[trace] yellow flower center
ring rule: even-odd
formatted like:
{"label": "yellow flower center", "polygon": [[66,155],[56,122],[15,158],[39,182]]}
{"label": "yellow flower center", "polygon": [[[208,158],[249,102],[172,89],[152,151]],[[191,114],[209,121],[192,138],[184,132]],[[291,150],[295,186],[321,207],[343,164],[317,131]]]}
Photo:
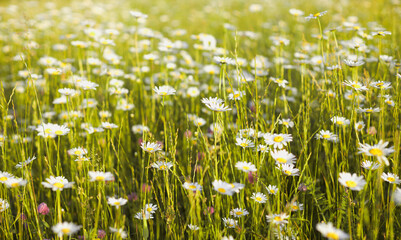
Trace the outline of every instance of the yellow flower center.
{"label": "yellow flower center", "polygon": [[353,87],[357,89],[359,89],[361,86],[359,84],[355,83],[351,85]]}
{"label": "yellow flower center", "polygon": [[104,181],[105,179],[105,177],[103,176],[96,176],[95,180],[96,178],[96,181]]}
{"label": "yellow flower center", "polygon": [[239,211],[234,214],[238,215],[242,215],[244,213],[240,211]]}
{"label": "yellow flower center", "polygon": [[222,193],[225,193],[227,191],[223,188],[218,188],[217,190]]}
{"label": "yellow flower center", "polygon": [[149,212],[151,212],[153,209],[150,207],[149,206],[146,210]]}
{"label": "yellow flower center", "polygon": [[284,171],[287,175],[291,175],[292,173],[290,171],[286,170]]}
{"label": "yellow flower center", "polygon": [[338,125],[343,125],[344,123],[344,122],[340,120],[336,122]]}
{"label": "yellow flower center", "polygon": [[290,123],[286,122],[283,122],[283,125],[288,125]]}
{"label": "yellow flower center", "polygon": [[63,188],[64,186],[65,185],[59,182],[57,182],[52,185],[58,188]]}
{"label": "yellow flower center", "polygon": [[234,94],[234,98],[238,98],[240,95],[241,94]]}
{"label": "yellow flower center", "polygon": [[255,200],[258,201],[262,201],[262,198],[260,197],[256,197]]}
{"label": "yellow flower center", "polygon": [[347,186],[348,187],[352,188],[357,186],[357,183],[354,181],[350,180],[345,182]]}
{"label": "yellow flower center", "polygon": [[377,148],[372,148],[374,149],[369,150],[369,153],[375,156],[382,156],[383,154],[382,150]]}
{"label": "yellow flower center", "polygon": [[162,170],[166,170],[167,169],[166,165],[161,165],[159,168]]}
{"label": "yellow flower center", "polygon": [[277,158],[276,161],[280,163],[285,163],[288,161],[284,158]]}
{"label": "yellow flower center", "polygon": [[62,135],[63,133],[63,131],[62,130],[59,130],[55,131],[55,134],[58,135]]}
{"label": "yellow flower center", "polygon": [[148,150],[146,151],[153,151],[155,149],[153,148],[149,147],[145,148]]}
{"label": "yellow flower center", "polygon": [[394,182],[395,180],[395,178],[393,177],[389,177],[386,179],[390,182]]}
{"label": "yellow flower center", "polygon": [[120,202],[115,202],[114,205],[119,206],[120,204]]}
{"label": "yellow flower center", "polygon": [[281,136],[277,136],[273,139],[274,141],[275,142],[281,142],[285,139]]}
{"label": "yellow flower center", "polygon": [[328,134],[324,134],[322,137],[326,139],[331,137],[330,136],[329,134]]}
{"label": "yellow flower center", "polygon": [[274,216],[274,221],[282,221],[283,220],[280,216],[276,216],[275,218]]}
{"label": "yellow flower center", "polygon": [[8,178],[4,176],[0,178],[0,181],[6,181]]}
{"label": "yellow flower center", "polygon": [[44,132],[47,134],[48,134],[52,132],[50,128],[47,128],[47,130],[46,128]]}
{"label": "yellow flower center", "polygon": [[16,183],[12,183],[11,186],[12,187],[18,187],[19,185],[19,183],[17,181]]}
{"label": "yellow flower center", "polygon": [[250,168],[247,166],[243,166],[244,171],[245,170],[249,170]]}
{"label": "yellow flower center", "polygon": [[374,111],[371,109],[367,109],[366,112],[370,112],[369,113]]}
{"label": "yellow flower center", "polygon": [[62,233],[67,234],[71,231],[70,230],[69,228],[64,228],[60,231],[62,231]]}
{"label": "yellow flower center", "polygon": [[247,143],[241,143],[240,146],[245,147],[249,146],[248,145]]}
{"label": "yellow flower center", "polygon": [[76,150],[74,153],[74,154],[79,155],[81,155],[81,151],[80,150]]}
{"label": "yellow flower center", "polygon": [[276,190],[272,189],[271,188],[270,193],[274,193],[273,194],[276,192],[274,191]]}
{"label": "yellow flower center", "polygon": [[189,188],[192,189],[196,189],[196,186],[193,185],[189,185]]}
{"label": "yellow flower center", "polygon": [[333,232],[328,232],[330,233],[327,233],[326,237],[331,239],[338,240],[339,238],[338,234],[337,234]]}

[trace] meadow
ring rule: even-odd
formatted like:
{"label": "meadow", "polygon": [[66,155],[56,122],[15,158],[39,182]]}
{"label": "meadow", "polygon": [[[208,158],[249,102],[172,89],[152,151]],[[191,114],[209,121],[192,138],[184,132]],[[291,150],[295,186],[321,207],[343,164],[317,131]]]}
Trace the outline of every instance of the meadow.
{"label": "meadow", "polygon": [[338,1],[298,0],[283,1],[269,0],[184,1],[172,0],[125,0],[18,1],[0,1],[0,239],[333,239],[401,239],[400,137],[401,129],[401,71],[400,40],[401,0],[342,0]]}

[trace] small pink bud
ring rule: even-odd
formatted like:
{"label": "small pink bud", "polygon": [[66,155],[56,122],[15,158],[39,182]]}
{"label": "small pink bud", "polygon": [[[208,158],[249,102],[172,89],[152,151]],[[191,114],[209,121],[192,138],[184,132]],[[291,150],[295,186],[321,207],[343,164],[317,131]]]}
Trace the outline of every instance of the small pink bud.
{"label": "small pink bud", "polygon": [[49,214],[49,210],[50,211],[46,203],[42,202],[43,203],[39,204],[38,209],[39,214],[45,215]]}

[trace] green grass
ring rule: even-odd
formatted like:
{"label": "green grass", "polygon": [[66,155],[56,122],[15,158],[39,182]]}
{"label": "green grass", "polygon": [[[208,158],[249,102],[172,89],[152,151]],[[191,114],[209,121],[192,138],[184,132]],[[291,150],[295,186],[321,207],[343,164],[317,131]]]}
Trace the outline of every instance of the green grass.
{"label": "green grass", "polygon": [[[109,227],[123,230],[129,239],[218,239],[230,235],[235,239],[320,239],[326,237],[315,227],[319,222],[330,223],[353,239],[397,239],[401,232],[399,203],[401,199],[396,185],[382,179],[382,173],[400,174],[400,123],[399,34],[400,5],[395,1],[345,1],[329,3],[318,1],[268,1],[260,3],[261,11],[250,12],[251,2],[238,0],[222,1],[56,1],[50,4],[43,1],[6,1],[1,3],[0,45],[1,109],[0,198],[9,203],[0,214],[0,239],[79,239],[97,239],[99,229],[106,232],[104,239],[120,239],[124,234],[115,233]],[[255,151],[258,144],[268,145],[268,134],[291,134],[293,140],[282,148],[296,156],[295,168],[299,169],[299,176],[286,176],[277,166],[270,152],[275,148],[269,145],[266,153]],[[390,165],[382,164],[374,157],[359,153],[360,144],[377,144],[381,139],[395,150],[387,155]],[[351,191],[338,181],[341,172],[356,173],[367,181],[361,191]],[[46,138],[37,135],[44,122],[68,126],[69,134]],[[60,191],[53,191],[41,183],[51,176],[62,176],[75,184]],[[231,195],[222,194],[212,188],[215,180],[244,184],[244,188]],[[51,228],[60,222],[72,222],[82,227],[75,233],[59,237]],[[212,111],[201,100],[210,97],[219,97],[231,110],[223,112]],[[207,33],[215,38],[217,48],[210,50],[201,49],[202,41],[194,36]],[[245,129],[252,129],[256,136],[241,134],[244,138],[253,141],[255,148],[244,148],[236,144],[236,139]],[[57,91],[63,87],[81,91],[61,104],[52,103],[62,95]],[[89,171],[111,172],[113,181],[90,181]],[[102,37],[113,40],[114,46],[106,46],[87,32],[89,26],[102,32]],[[139,219],[135,217],[149,203],[158,206],[151,219]],[[268,223],[266,216],[282,213],[289,215],[287,224]],[[58,60],[51,66],[62,70],[60,74],[49,74],[47,65],[39,63],[45,56]],[[83,90],[71,77],[86,79],[98,85],[95,90]],[[28,182],[23,186],[15,186],[1,178],[7,172]],[[238,162],[251,162],[257,170],[251,176],[235,167]],[[86,149],[88,161],[78,161],[68,150],[80,147]],[[170,86],[176,90],[174,95],[158,96],[153,89],[164,85]],[[161,150],[151,153],[141,149],[141,142],[159,142]],[[321,130],[327,130],[339,137],[336,142],[315,138]],[[351,68],[343,61],[352,55],[359,57],[365,64]],[[163,38],[179,42],[181,46],[169,51],[163,51]],[[94,132],[84,129],[89,126],[100,127],[105,122],[114,123],[118,127]],[[113,87],[116,78],[128,92],[120,95],[110,93]],[[185,182],[196,182],[203,187],[202,191],[193,192],[182,187]],[[118,208],[108,204],[108,196],[129,200]],[[360,166],[366,160],[380,163],[378,170],[367,170]],[[353,91],[346,81],[356,81],[368,88],[364,91]],[[330,120],[336,116],[344,117],[351,122],[345,126],[338,126]],[[130,9],[149,15],[144,23],[130,15]],[[237,218],[229,214],[235,208],[246,209],[250,214]],[[266,203],[258,203],[250,197],[259,191],[267,196]],[[164,171],[153,167],[157,161],[170,162],[172,167]],[[371,85],[375,80],[391,83],[389,89],[378,89]],[[234,64],[220,64],[214,61],[213,56],[229,57]],[[238,100],[229,100],[229,93],[241,90],[246,94]],[[227,227],[222,218],[236,219],[239,223],[233,228]],[[328,10],[324,16],[306,21],[305,16]],[[297,17],[288,13],[291,8],[301,9],[306,15]],[[15,165],[34,156],[35,160],[20,169]],[[392,35],[373,36],[379,26]],[[83,41],[89,44],[85,49],[74,46],[72,41]],[[286,90],[274,82],[275,78],[288,81]],[[44,201],[50,210],[45,215],[37,206]],[[195,125],[191,114],[206,121],[204,125]],[[138,125],[148,127],[149,131],[135,132],[131,128]],[[192,97],[187,92],[190,87],[198,88],[200,94]],[[294,125],[288,128],[278,121],[290,118]],[[255,80],[247,82],[237,81],[247,73]],[[272,194],[266,189],[270,185],[278,186],[278,194]],[[378,107],[380,112],[364,113],[359,110]],[[99,59],[103,66],[91,65],[89,58]],[[294,203],[303,204],[303,210],[291,211]],[[107,36],[105,29],[117,30],[119,35]],[[354,126],[360,120],[366,125],[358,132]],[[64,50],[56,51],[53,44],[63,44]],[[351,47],[352,38],[360,44],[359,48]],[[214,73],[204,69],[209,65],[215,65]],[[216,123],[222,129],[213,131],[210,126]],[[224,28],[225,22],[233,25],[235,30]],[[111,116],[99,116],[100,111],[108,111]],[[174,35],[175,30],[185,30],[182,35]],[[189,224],[198,226],[199,230],[190,230]],[[153,60],[148,60],[151,53],[159,56]],[[242,57],[248,64],[239,64]],[[342,68],[330,70],[336,64]],[[276,42],[274,37],[282,37],[281,41]],[[387,100],[392,96],[393,107]],[[392,57],[388,62],[384,55]]]}

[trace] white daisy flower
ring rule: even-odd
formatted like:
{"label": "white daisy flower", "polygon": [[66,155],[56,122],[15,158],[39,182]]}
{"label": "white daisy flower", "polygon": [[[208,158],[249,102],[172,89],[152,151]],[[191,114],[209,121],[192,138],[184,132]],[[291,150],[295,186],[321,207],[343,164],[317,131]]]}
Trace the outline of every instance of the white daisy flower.
{"label": "white daisy flower", "polygon": [[237,169],[247,173],[249,172],[253,172],[257,171],[257,170],[254,164],[247,162],[237,162],[235,165],[235,166]]}
{"label": "white daisy flower", "polygon": [[389,162],[386,156],[394,152],[394,147],[386,148],[388,144],[388,142],[384,142],[383,140],[380,140],[378,144],[372,146],[368,144],[365,144],[359,143],[359,148],[357,149],[361,150],[357,153],[361,154],[362,153],[367,156],[373,156],[377,158],[377,159],[380,163],[384,162],[388,167],[389,163]]}
{"label": "white daisy flower", "polygon": [[351,175],[351,173],[343,172],[342,171],[339,175],[339,182],[344,186],[354,191],[358,191],[362,190],[366,183],[363,176],[357,176],[355,173]]}
{"label": "white daisy flower", "polygon": [[47,188],[51,188],[54,191],[61,191],[65,189],[66,188],[72,188],[74,182],[70,182],[63,176],[59,176],[55,177],[53,176],[48,177],[50,178],[46,178],[46,182],[42,182],[42,185]]}

